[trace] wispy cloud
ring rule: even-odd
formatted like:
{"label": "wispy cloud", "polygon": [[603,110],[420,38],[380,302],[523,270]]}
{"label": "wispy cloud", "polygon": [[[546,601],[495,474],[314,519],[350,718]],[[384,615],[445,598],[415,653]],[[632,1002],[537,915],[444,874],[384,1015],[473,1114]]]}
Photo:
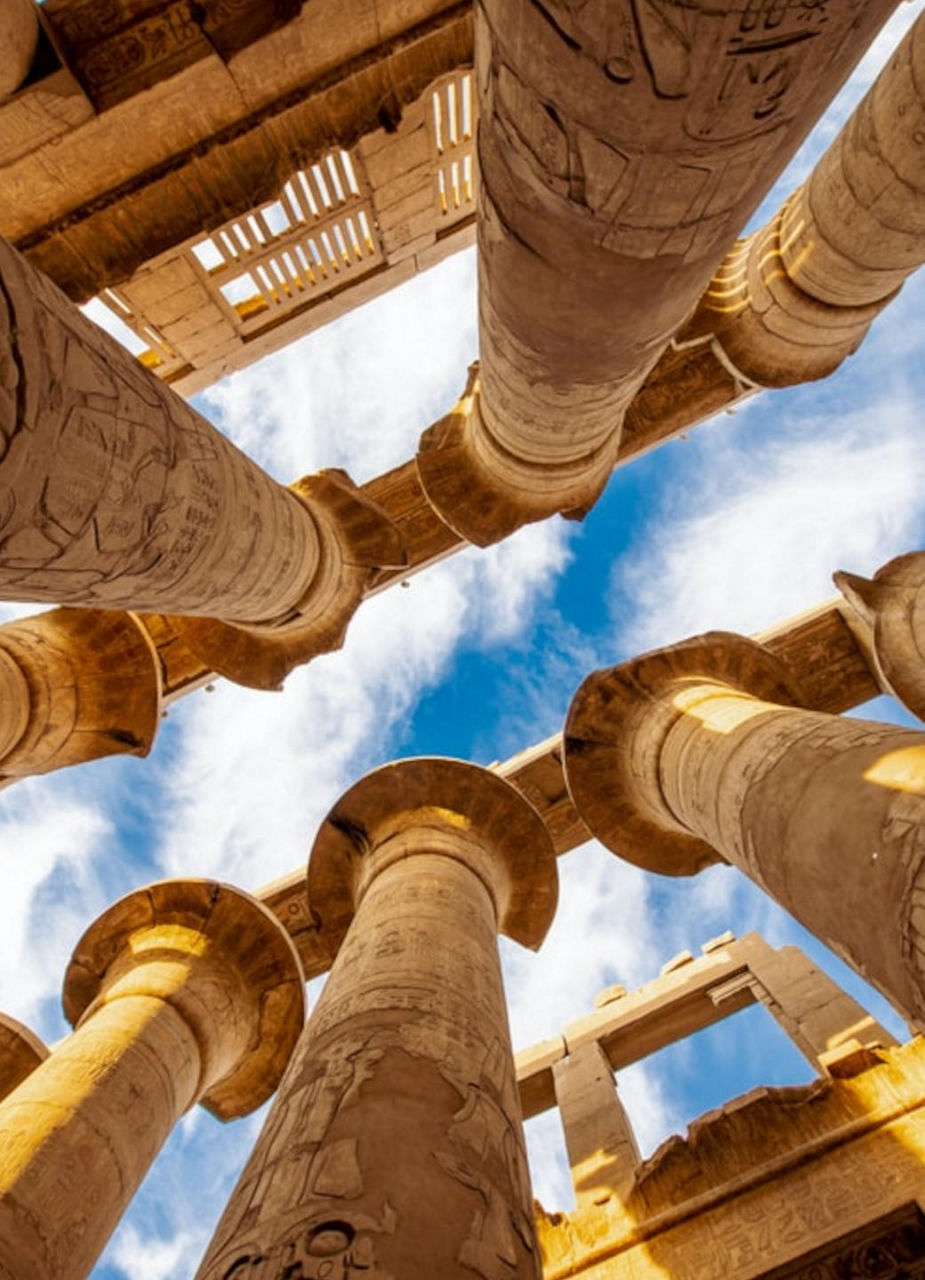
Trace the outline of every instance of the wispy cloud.
{"label": "wispy cloud", "polygon": [[45,1036],[57,1038],[62,1029],[61,1017],[55,1011],[64,970],[74,941],[102,907],[104,901],[93,863],[111,847],[112,825],[98,804],[81,800],[66,780],[34,779],[6,791],[0,817],[0,848],[3,860],[3,900],[4,924],[0,934],[0,1009],[10,1011]]}
{"label": "wispy cloud", "polygon": [[130,1222],[119,1234],[109,1256],[111,1265],[121,1270],[133,1280],[180,1280],[189,1274],[190,1264],[195,1262],[205,1242],[188,1232],[179,1232],[167,1238],[151,1233],[144,1233]]}
{"label": "wispy cloud", "polygon": [[879,399],[868,385],[863,408],[831,414],[820,411],[806,395],[788,398],[789,420],[780,421],[772,396],[754,405],[741,429],[715,423],[704,430],[699,447],[675,469],[658,498],[653,515],[626,556],[615,566],[614,587],[622,650],[643,651],[713,627],[749,632],[772,624],[833,594],[831,573],[843,565],[867,574],[892,555],[913,547],[921,533],[921,495],[925,472],[925,460],[920,443],[918,406],[910,395]]}
{"label": "wispy cloud", "polygon": [[211,874],[253,887],[304,863],[314,831],[330,806],[358,774],[390,758],[404,722],[422,693],[445,674],[464,635],[508,636],[528,625],[535,600],[549,589],[561,558],[555,526],[537,526],[488,557],[467,556],[429,570],[406,590],[393,589],[365,603],[352,624],[344,650],[321,658],[290,676],[283,695],[261,694],[221,683],[212,694],[198,694],[173,713],[180,727],[176,751],[162,777],[166,821],[158,861],[165,874]]}
{"label": "wispy cloud", "polygon": [[351,312],[334,323],[204,392],[200,399],[209,416],[217,417],[228,436],[278,478],[287,481],[324,467],[345,467],[359,483],[413,457],[421,431],[449,410],[464,387],[466,366],[476,355],[475,264],[474,250],[450,258],[375,302]]}

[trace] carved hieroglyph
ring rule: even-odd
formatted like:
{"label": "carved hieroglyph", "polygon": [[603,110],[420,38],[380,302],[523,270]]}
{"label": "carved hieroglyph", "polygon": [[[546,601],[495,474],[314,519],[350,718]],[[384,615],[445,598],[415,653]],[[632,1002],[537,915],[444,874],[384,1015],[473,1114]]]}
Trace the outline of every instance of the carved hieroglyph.
{"label": "carved hieroglyph", "polygon": [[274,917],[249,895],[210,881],[167,881],[121,899],[90,927],[76,948],[65,979],[64,1006],[77,1029],[0,1104],[0,1277],[4,1280],[83,1280],[171,1129],[186,1109],[200,1100],[222,1120],[247,1113],[266,1099],[276,1086],[301,1029],[304,1012],[303,977],[292,943]]}
{"label": "carved hieroglyph", "polygon": [[588,677],[572,702],[565,732],[566,773],[572,798],[591,831],[617,853],[645,867],[670,874],[689,874],[711,862],[726,860],[748,875],[878,988],[914,1023],[925,1024],[925,734],[794,708],[800,693],[783,665],[758,644],[728,633],[711,633]]}
{"label": "carved hieroglyph", "polygon": [[254,622],[273,620],[299,604],[318,567],[318,539],[312,515],[294,494],[277,484],[115,342],[83,317],[57,289],[0,241],[0,596],[10,599],[196,613]]}
{"label": "carved hieroglyph", "polygon": [[534,810],[505,783],[480,769],[457,762],[422,760],[388,766],[364,779],[339,802],[322,827],[310,861],[310,900],[327,944],[337,953],[327,984],[290,1065],[260,1138],[197,1275],[203,1280],[360,1280],[538,1280],[540,1272],[519,1106],[496,943],[499,928],[535,946],[543,938],[555,905],[555,860],[546,832]]}
{"label": "carved hieroglyph", "polygon": [[785,386],[827,376],[857,347],[871,323],[908,276],[925,261],[925,173],[921,158],[925,129],[925,18],[920,16],[811,175],[766,226],[735,246],[721,265],[693,315],[677,338],[680,345],[710,334],[742,377],[762,386]]}
{"label": "carved hieroglyph", "polygon": [[596,499],[615,461],[623,415],[632,396],[705,286],[734,236],[895,4],[865,0],[680,4],[672,0],[543,0],[482,0],[477,4],[476,64],[480,102],[479,159],[481,176],[479,229],[481,393],[455,428],[424,440],[418,463],[426,490],[444,519],[473,542],[485,544],[525,522],[559,511],[584,510]]}

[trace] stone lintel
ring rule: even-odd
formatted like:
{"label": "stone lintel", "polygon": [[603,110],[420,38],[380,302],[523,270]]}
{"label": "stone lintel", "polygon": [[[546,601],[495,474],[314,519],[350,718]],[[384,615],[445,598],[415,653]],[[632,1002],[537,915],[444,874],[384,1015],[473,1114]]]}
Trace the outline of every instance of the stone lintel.
{"label": "stone lintel", "polygon": [[521,1051],[516,1056],[518,1082],[525,1119],[556,1106],[552,1068],[556,1061],[593,1042],[600,1045],[613,1069],[618,1071],[755,1003],[757,996],[751,981],[739,982],[734,992],[724,999],[728,982],[749,977],[749,959],[754,942],[766,946],[758,935],[750,934],[730,946],[716,950],[671,973],[662,976],[567,1025],[561,1036]]}
{"label": "stone lintel", "polygon": [[[301,1031],[305,1015],[304,979],[295,947],[272,913],[249,894],[211,880],[175,880],[156,883],[119,899],[90,926],[77,944],[66,972],[63,993],[64,1012],[75,1027],[102,1005],[125,995],[151,996],[171,1004],[194,1030],[204,1062],[202,1104],[220,1119],[229,1120],[255,1109],[275,1091]],[[223,1061],[222,1038],[230,1038],[234,1052],[230,1067]],[[208,1079],[211,1058],[221,1062],[225,1069]]]}
{"label": "stone lintel", "polygon": [[343,940],[366,885],[393,860],[418,852],[443,852],[464,862],[481,878],[495,900],[500,931],[524,945],[537,949],[549,929],[557,903],[557,876],[555,854],[541,817],[523,796],[495,774],[463,761],[427,757],[393,762],[366,775],[338,801],[321,826],[309,859],[308,886],[312,912],[319,918],[319,941],[333,957]]}
{"label": "stone lintel", "polygon": [[685,713],[673,705],[672,694],[696,681],[717,682],[775,704],[799,705],[801,698],[793,672],[762,646],[735,633],[709,632],[591,675],[580,687],[570,707],[565,729],[565,771],[571,797],[586,825],[611,851],[643,868],[668,875],[692,875],[704,867],[723,860],[711,845],[692,835],[674,818],[663,801],[658,776],[660,746],[671,725]]}

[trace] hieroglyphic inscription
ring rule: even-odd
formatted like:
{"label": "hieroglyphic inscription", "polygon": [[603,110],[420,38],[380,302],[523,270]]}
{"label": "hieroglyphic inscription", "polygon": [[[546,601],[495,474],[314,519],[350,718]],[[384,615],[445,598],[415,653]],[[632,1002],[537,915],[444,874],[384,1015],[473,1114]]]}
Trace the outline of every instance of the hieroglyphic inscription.
{"label": "hieroglyphic inscription", "polygon": [[47,0],[45,13],[70,67],[99,111],[109,108],[211,54],[226,58],[297,16],[304,0],[144,0],[143,4],[113,0]]}
{"label": "hieroglyphic inscription", "polygon": [[536,1275],[532,1212],[515,1077],[500,982],[491,903],[480,881],[451,859],[427,858],[426,870],[400,862],[382,872],[367,891],[282,1084],[261,1137],[224,1216],[199,1275],[202,1280],[341,1280],[354,1275],[399,1280],[403,1257],[433,1258],[433,1273],[447,1277],[479,1275],[485,1280],[526,1280]]}
{"label": "hieroglyphic inscription", "polygon": [[[792,1172],[770,1205],[763,1195],[743,1196],[707,1215],[697,1229],[706,1231],[697,1250],[691,1250],[689,1236],[651,1246],[653,1257],[669,1267],[673,1280],[717,1280],[717,1276],[764,1274],[770,1259],[788,1260],[821,1240],[836,1238],[848,1222],[863,1222],[869,1216],[893,1207],[911,1173],[897,1161],[897,1147],[887,1140],[866,1145],[861,1163],[821,1162]],[[804,1280],[842,1280],[841,1273],[822,1270]],[[845,1280],[854,1275],[848,1270]]]}
{"label": "hieroglyphic inscription", "polygon": [[215,429],[78,312],[51,284],[5,245],[0,245],[0,445],[0,593],[18,599],[208,614],[243,621],[273,619],[299,601],[314,573],[318,537],[308,509],[229,444]]}

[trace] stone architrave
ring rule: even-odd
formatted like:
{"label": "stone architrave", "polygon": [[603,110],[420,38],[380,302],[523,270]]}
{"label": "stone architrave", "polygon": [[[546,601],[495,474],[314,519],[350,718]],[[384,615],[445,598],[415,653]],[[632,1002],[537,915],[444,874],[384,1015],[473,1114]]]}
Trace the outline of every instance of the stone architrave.
{"label": "stone architrave", "polygon": [[40,1039],[27,1027],[8,1015],[0,1014],[0,1102],[15,1089],[42,1062],[48,1057],[48,1049]]}
{"label": "stone architrave", "polygon": [[596,500],[616,460],[623,416],[635,392],[695,303],[740,228],[896,4],[888,0],[843,0],[838,6],[722,3],[680,7],[629,0],[550,6],[523,0],[479,0],[476,6],[476,70],[480,103],[479,156],[480,389],[423,440],[417,462],[426,492],[443,519],[469,540],[484,546],[524,523],[555,513],[582,514]]}
{"label": "stone architrave", "polygon": [[251,1111],[273,1093],[301,1030],[304,1014],[303,976],[293,945],[277,920],[251,896],[209,880],[165,881],[121,899],[91,926],[76,947],[65,978],[63,1005],[76,1030],[0,1104],[0,1277],[4,1280],[79,1280],[86,1276],[175,1122],[197,1100],[224,1121]]}
{"label": "stone architrave", "polygon": [[360,781],[337,803],[320,830],[309,861],[309,899],[334,965],[265,1125],[197,1275],[202,1280],[279,1280],[288,1274],[307,1280],[356,1275],[375,1280],[539,1280],[540,1270],[518,1098],[496,940],[497,931],[537,948],[554,916],[557,883],[555,857],[545,826],[530,804],[498,776],[463,762],[423,758],[385,766]]}
{"label": "stone architrave", "polygon": [[880,568],[871,580],[841,570],[834,575],[835,583],[869,630],[873,658],[883,687],[888,690],[916,716],[925,720],[925,552],[914,552],[896,558]]}
{"label": "stone architrave", "polygon": [[914,731],[802,709],[791,672],[763,646],[733,634],[716,631],[589,676],[573,699],[565,730],[565,767],[571,797],[589,829],[618,855],[662,874],[689,875],[712,863],[726,861],[742,870],[873,984],[915,1024],[925,1026],[925,736]]}

